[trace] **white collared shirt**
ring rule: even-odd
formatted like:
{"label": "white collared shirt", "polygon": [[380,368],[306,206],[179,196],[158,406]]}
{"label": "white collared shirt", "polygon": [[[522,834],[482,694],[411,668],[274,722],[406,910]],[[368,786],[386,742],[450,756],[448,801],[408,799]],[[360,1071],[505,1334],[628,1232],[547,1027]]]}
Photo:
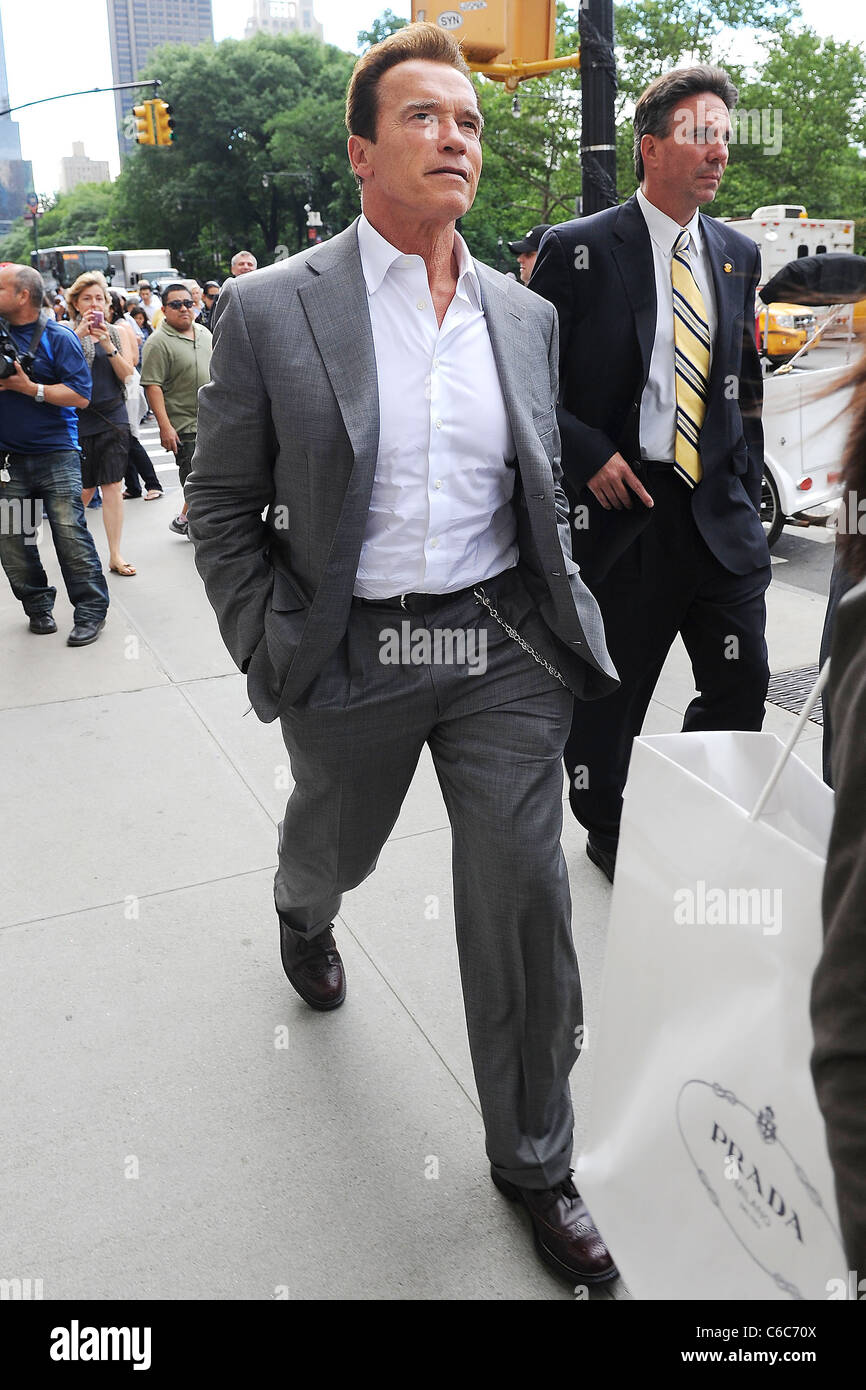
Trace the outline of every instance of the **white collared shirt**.
{"label": "white collared shirt", "polygon": [[[673,297],[671,271],[673,247],[683,228],[648,200],[639,188],[636,197],[650,234],[656,285],[657,311],[656,327],[648,378],[641,397],[640,424],[641,456],[646,459],[673,461],[675,457],[676,423],[676,394]],[[712,351],[717,325],[715,294],[700,227],[700,215],[698,209],[685,227],[690,233],[689,253],[692,270],[704,301]]]}
{"label": "white collared shirt", "polygon": [[439,327],[422,257],[404,254],[387,242],[362,214],[357,229],[371,321],[377,368],[380,424],[376,471],[354,592],[364,598],[385,598],[404,592],[449,592],[480,582],[517,563],[516,520],[512,504],[515,448],[482,305],[480,283],[464,240],[454,235],[459,277],[456,292]]}

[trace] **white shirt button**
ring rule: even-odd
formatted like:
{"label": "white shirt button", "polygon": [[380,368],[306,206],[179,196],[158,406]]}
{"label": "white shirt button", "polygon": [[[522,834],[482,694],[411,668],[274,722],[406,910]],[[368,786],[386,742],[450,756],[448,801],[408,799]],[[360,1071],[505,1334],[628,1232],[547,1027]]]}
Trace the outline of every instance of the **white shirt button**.
{"label": "white shirt button", "polygon": [[442,488],[443,484],[441,479],[436,479],[434,485],[437,490]]}
{"label": "white shirt button", "polygon": [[426,302],[422,300],[419,300],[416,306],[418,310],[424,310],[426,307]]}
{"label": "white shirt button", "polygon": [[443,423],[441,419],[437,419],[435,422],[435,427],[438,431],[443,427]]}
{"label": "white shirt button", "polygon": [[439,545],[439,538],[433,538],[430,542],[431,548],[437,548]]}

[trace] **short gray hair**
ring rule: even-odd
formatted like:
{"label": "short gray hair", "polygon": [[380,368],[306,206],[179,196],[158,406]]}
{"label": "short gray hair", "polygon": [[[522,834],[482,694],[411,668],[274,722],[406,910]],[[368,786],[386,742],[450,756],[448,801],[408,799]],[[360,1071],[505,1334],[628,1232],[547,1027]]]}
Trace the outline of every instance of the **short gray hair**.
{"label": "short gray hair", "polygon": [[684,100],[708,92],[718,96],[730,111],[737,104],[738,92],[724,68],[704,64],[700,64],[686,68],[674,69],[656,78],[639,97],[634,113],[634,168],[639,184],[644,180],[644,165],[640,148],[642,137],[647,134],[663,138],[669,134],[672,111]]}
{"label": "short gray hair", "polygon": [[231,266],[233,267],[240,257],[244,256],[248,256],[253,259],[257,266],[257,259],[250,251],[241,249],[231,258]]}
{"label": "short gray hair", "polygon": [[41,275],[35,268],[24,265],[14,266],[15,273],[14,282],[16,292],[27,291],[31,305],[38,310],[43,307],[43,297],[45,293],[45,284]]}

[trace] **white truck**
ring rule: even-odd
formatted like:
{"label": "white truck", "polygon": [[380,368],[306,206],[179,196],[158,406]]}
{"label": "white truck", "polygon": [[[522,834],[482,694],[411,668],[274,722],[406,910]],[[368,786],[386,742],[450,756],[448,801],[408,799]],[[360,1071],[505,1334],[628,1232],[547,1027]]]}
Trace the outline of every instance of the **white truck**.
{"label": "white truck", "polygon": [[[762,264],[761,285],[765,284],[790,261],[807,256],[828,253],[854,253],[854,221],[850,218],[809,217],[803,205],[779,204],[758,207],[750,218],[722,219],[755,241],[760,248]],[[795,313],[790,305],[774,305],[770,307],[769,320],[765,327],[763,310],[758,318],[761,335],[768,330],[767,354],[774,365],[783,362],[799,349],[806,337],[798,341],[800,335],[810,336],[826,315],[799,308]],[[847,337],[864,326],[864,309],[851,305],[838,319],[826,336],[830,338]]]}
{"label": "white truck", "polygon": [[734,229],[750,237],[760,247],[762,263],[761,283],[765,284],[788,262],[805,256],[833,252],[854,252],[854,223],[852,219],[819,218],[809,217],[803,205],[780,204],[760,207],[756,209],[750,218],[737,218],[725,219]]}
{"label": "white truck", "polygon": [[113,268],[110,278],[114,284],[130,289],[135,289],[141,279],[146,279],[153,284],[156,280],[177,277],[178,272],[171,263],[171,254],[169,249],[128,249],[109,251],[109,265]]}

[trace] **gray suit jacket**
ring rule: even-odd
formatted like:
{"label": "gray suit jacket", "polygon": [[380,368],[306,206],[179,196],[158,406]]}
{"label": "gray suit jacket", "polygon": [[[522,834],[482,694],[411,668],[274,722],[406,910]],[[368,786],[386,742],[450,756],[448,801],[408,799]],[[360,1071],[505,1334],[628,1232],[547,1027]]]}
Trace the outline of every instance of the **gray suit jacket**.
{"label": "gray suit jacket", "polygon": [[[269,722],[300,698],[346,631],[376,465],[379,421],[376,361],[355,223],[333,239],[293,258],[223,285],[215,316],[211,382],[200,391],[197,445],[186,494],[197,563],[228,650],[247,678],[250,700],[260,718]],[[515,504],[518,526],[519,570],[535,610],[513,614],[513,624],[553,661],[578,697],[593,698],[612,691],[619,682],[606,649],[600,610],[572,562],[567,505],[560,485],[559,440],[555,411],[558,353],[556,319],[550,304],[476,261],[486,318],[516,446]],[[483,428],[484,402],[479,400],[479,428]]]}

